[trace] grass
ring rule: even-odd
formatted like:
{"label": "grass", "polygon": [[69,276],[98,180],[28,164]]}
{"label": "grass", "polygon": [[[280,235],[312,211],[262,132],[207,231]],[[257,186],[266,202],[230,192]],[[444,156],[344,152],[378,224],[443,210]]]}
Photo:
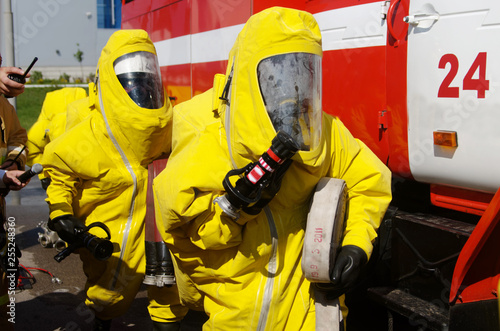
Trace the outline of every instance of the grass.
{"label": "grass", "polygon": [[41,110],[46,93],[62,88],[56,85],[39,88],[25,88],[25,92],[17,97],[17,113],[22,127],[28,131],[31,127],[37,120]]}

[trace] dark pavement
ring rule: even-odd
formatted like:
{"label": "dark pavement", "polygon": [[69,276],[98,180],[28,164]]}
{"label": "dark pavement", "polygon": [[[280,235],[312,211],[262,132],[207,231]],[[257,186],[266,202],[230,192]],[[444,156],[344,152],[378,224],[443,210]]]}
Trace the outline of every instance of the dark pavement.
{"label": "dark pavement", "polygon": [[[16,244],[21,250],[20,264],[32,274],[34,278],[23,278],[23,287],[17,290],[15,296],[15,330],[37,330],[41,331],[64,330],[91,330],[93,315],[84,304],[84,292],[85,277],[83,273],[79,256],[72,254],[59,263],[53,259],[58,252],[55,248],[44,248],[38,241],[38,233],[43,231],[39,223],[48,219],[48,208],[45,200],[45,192],[41,187],[39,180],[35,176],[26,187],[18,192],[10,192],[7,198],[7,217],[15,217],[16,227]],[[144,285],[127,314],[113,321],[111,330],[151,330],[152,326],[147,309],[147,301],[146,288]],[[197,313],[191,312],[183,323],[182,330],[200,330],[202,317]],[[23,272],[22,277],[30,277],[28,273]],[[55,283],[56,277],[60,282]]]}

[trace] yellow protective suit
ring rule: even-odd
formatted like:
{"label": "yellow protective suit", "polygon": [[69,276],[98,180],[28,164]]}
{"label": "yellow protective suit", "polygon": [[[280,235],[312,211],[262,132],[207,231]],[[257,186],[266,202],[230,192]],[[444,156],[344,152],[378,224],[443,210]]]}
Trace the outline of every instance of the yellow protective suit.
{"label": "yellow protective suit", "polygon": [[[163,236],[175,258],[177,282],[182,302],[193,308],[205,310],[210,317],[203,330],[315,330],[314,294],[301,269],[301,255],[310,199],[317,183],[323,177],[343,178],[348,186],[349,210],[343,245],[357,245],[370,257],[377,229],[391,199],[390,172],[362,142],[354,138],[337,118],[322,112],[322,133],[319,147],[310,151],[300,151],[293,157],[294,161],[284,176],[280,190],[271,202],[256,217],[243,213],[237,221],[229,218],[213,200],[225,193],[222,182],[227,172],[256,161],[269,147],[276,133],[267,113],[258,86],[256,70],[258,62],[268,56],[290,52],[305,52],[321,55],[321,35],[315,19],[309,13],[288,9],[274,7],[252,16],[241,31],[230,53],[226,75],[215,76],[214,88],[174,108],[173,135],[173,149],[166,168],[154,181],[156,215]],[[224,92],[230,73],[232,77],[228,90]],[[227,95],[228,103],[219,99]]]}
{"label": "yellow protective suit", "polygon": [[25,129],[21,125],[15,109],[3,95],[0,98],[0,129],[1,133],[0,150],[0,158],[1,156],[0,164],[3,164],[7,161],[16,161],[19,170],[24,170],[25,165],[28,152],[28,148],[25,148],[27,141],[27,134]]}
{"label": "yellow protective suit", "polygon": [[[28,158],[27,164],[31,166],[36,163],[41,163],[44,150],[46,145],[51,141],[58,137],[65,132],[66,120],[66,108],[71,102],[87,97],[85,89],[78,87],[67,87],[47,93],[43,103],[41,111],[37,120],[28,131],[28,141],[27,145],[30,152]],[[43,178],[43,174],[38,177]]]}
{"label": "yellow protective suit", "polygon": [[[108,320],[125,313],[139,290],[144,277],[145,267],[145,254],[144,221],[146,210],[147,166],[155,159],[170,152],[172,110],[168,99],[164,98],[162,107],[158,109],[144,109],[135,104],[120,84],[113,70],[113,61],[124,54],[141,51],[156,54],[154,46],[146,32],[142,30],[122,30],[114,33],[103,50],[98,65],[98,87],[88,98],[95,103],[96,111],[47,146],[44,161],[45,173],[52,179],[47,191],[51,219],[63,215],[73,215],[84,221],[86,225],[99,221],[108,226],[111,232],[111,241],[116,243],[113,255],[107,261],[98,261],[92,257],[87,249],[79,250],[87,280],[86,289],[86,304],[94,310],[97,317],[103,320]],[[178,322],[188,311],[180,305],[176,286],[160,288],[151,286],[148,290],[150,302],[148,309],[154,322]],[[90,232],[99,237],[105,237],[104,231],[93,228]]]}
{"label": "yellow protective suit", "polygon": [[[90,101],[88,97],[83,99],[77,100],[71,103],[67,106],[66,115],[66,131],[70,130],[71,128],[75,126],[79,123],[84,119],[90,115],[93,109],[89,105]],[[90,84],[90,88],[94,86],[93,84]]]}

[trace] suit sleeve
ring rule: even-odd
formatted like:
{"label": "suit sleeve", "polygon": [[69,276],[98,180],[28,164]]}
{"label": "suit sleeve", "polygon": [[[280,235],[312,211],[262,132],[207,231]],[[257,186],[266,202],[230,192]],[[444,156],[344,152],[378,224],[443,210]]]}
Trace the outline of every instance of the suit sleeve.
{"label": "suit sleeve", "polygon": [[334,120],[332,127],[332,148],[334,155],[329,176],[345,179],[348,190],[348,208],[346,224],[342,246],[354,245],[363,249],[369,258],[373,249],[373,242],[377,235],[378,228],[392,197],[391,190],[391,172],[362,141],[355,139],[340,121]]}
{"label": "suit sleeve", "polygon": [[90,120],[81,123],[73,130],[69,131],[47,145],[43,156],[44,176],[50,177],[51,182],[47,189],[47,202],[49,206],[50,216],[51,219],[62,215],[69,214],[74,215],[73,207],[73,201],[86,182],[97,179],[103,175],[103,171],[99,167],[101,162],[94,162],[96,156],[103,153],[100,149],[100,143],[99,139],[95,138],[91,130],[92,124]]}
{"label": "suit sleeve", "polygon": [[72,206],[73,200],[77,193],[78,189],[82,182],[80,178],[69,162],[65,159],[64,154],[57,150],[55,143],[49,143],[46,148],[46,152],[43,160],[44,170],[44,174],[51,179],[51,182],[47,189],[47,196],[46,200],[49,206],[49,215],[50,219],[67,214],[74,215]]}

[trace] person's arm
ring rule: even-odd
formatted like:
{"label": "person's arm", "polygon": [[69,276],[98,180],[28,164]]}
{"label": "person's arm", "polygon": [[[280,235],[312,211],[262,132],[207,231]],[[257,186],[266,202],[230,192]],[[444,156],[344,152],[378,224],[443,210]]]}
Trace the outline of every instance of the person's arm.
{"label": "person's arm", "polygon": [[347,215],[342,246],[330,275],[333,286],[331,295],[337,297],[352,288],[357,282],[364,266],[370,258],[373,248],[373,242],[377,236],[377,230],[391,200],[391,172],[365,144],[352,136],[340,121],[334,120],[332,124],[332,150],[335,154],[329,176],[344,179],[348,189],[348,204]]}
{"label": "person's arm", "polygon": [[[194,173],[188,165],[192,160],[178,163],[176,159],[168,163],[166,169],[159,174],[154,180],[153,187],[155,194],[155,207],[157,223],[161,233],[167,231],[175,232],[179,231],[189,238],[194,245],[204,250],[218,250],[238,245],[242,239],[241,231],[244,223],[257,216],[242,214],[237,223],[226,215],[218,205],[213,203],[214,199],[224,193],[222,186],[223,173],[216,173],[212,168],[206,172],[212,174],[203,179],[201,174],[192,181],[193,185],[188,184],[187,178]],[[168,180],[177,175],[178,181]]]}
{"label": "person's arm", "polygon": [[36,163],[41,163],[44,150],[45,147],[50,141],[48,134],[48,128],[50,121],[47,113],[47,109],[42,105],[42,108],[36,122],[32,125],[27,134],[28,139],[26,145],[29,151],[27,163],[30,166]]}
{"label": "person's arm", "polygon": [[[7,153],[6,160],[2,166],[4,169],[13,170],[24,170],[28,151],[25,147],[27,143],[27,132],[21,125],[18,117],[13,107],[5,107],[3,114],[3,118],[5,127],[7,146]],[[7,168],[3,167],[3,166],[7,165]]]}
{"label": "person's arm", "polygon": [[[25,73],[22,69],[15,67],[0,67],[0,93],[8,97],[15,97],[19,95],[24,92],[24,88],[25,88],[24,84],[19,83],[12,80],[7,76],[10,74],[15,74],[22,75]],[[31,76],[28,73],[27,77]]]}
{"label": "person's arm", "polygon": [[47,122],[39,120],[32,125],[28,132],[28,136],[27,147],[29,151],[27,162],[28,165],[31,166],[36,163],[42,163],[42,159],[45,146],[49,141],[46,129],[47,127]]}
{"label": "person's arm", "polygon": [[82,183],[82,180],[70,165],[68,165],[68,160],[65,159],[51,149],[52,143],[47,144],[48,152],[43,159],[44,171],[44,175],[52,180],[47,189],[47,200],[49,207],[49,218],[52,219],[65,215],[73,215],[73,199]]}
{"label": "person's arm", "polygon": [[336,154],[332,158],[332,162],[328,176],[345,180],[348,190],[348,201],[349,205],[343,242],[343,246],[354,245],[361,248],[369,258],[372,252],[372,242],[377,236],[377,230],[379,226],[392,197],[391,188],[391,172],[362,141],[355,139],[344,125],[338,119],[334,119],[331,127],[332,145],[331,149]]}
{"label": "person's arm", "polygon": [[[57,232],[59,237],[70,244],[74,243],[76,239],[75,234],[75,229],[85,229],[84,223],[73,215],[73,210],[72,203],[78,189],[82,182],[77,173],[74,172],[56,152],[51,151],[51,155],[43,160],[50,159],[44,169],[46,176],[52,180],[46,191],[47,195],[47,201],[49,205],[49,220],[48,225],[49,229]],[[51,144],[46,145],[50,148]]]}
{"label": "person's arm", "polygon": [[0,188],[7,188],[7,189],[16,191],[21,189],[25,187],[29,181],[29,180],[25,183],[21,183],[18,177],[24,173],[25,172],[18,170],[7,171],[7,170],[0,169],[0,178],[3,178],[0,182]]}
{"label": "person's arm", "polygon": [[[6,172],[6,170],[0,169],[0,178],[4,179],[3,178]],[[0,188],[6,188],[6,186],[4,182],[2,181],[4,180],[0,181]]]}

